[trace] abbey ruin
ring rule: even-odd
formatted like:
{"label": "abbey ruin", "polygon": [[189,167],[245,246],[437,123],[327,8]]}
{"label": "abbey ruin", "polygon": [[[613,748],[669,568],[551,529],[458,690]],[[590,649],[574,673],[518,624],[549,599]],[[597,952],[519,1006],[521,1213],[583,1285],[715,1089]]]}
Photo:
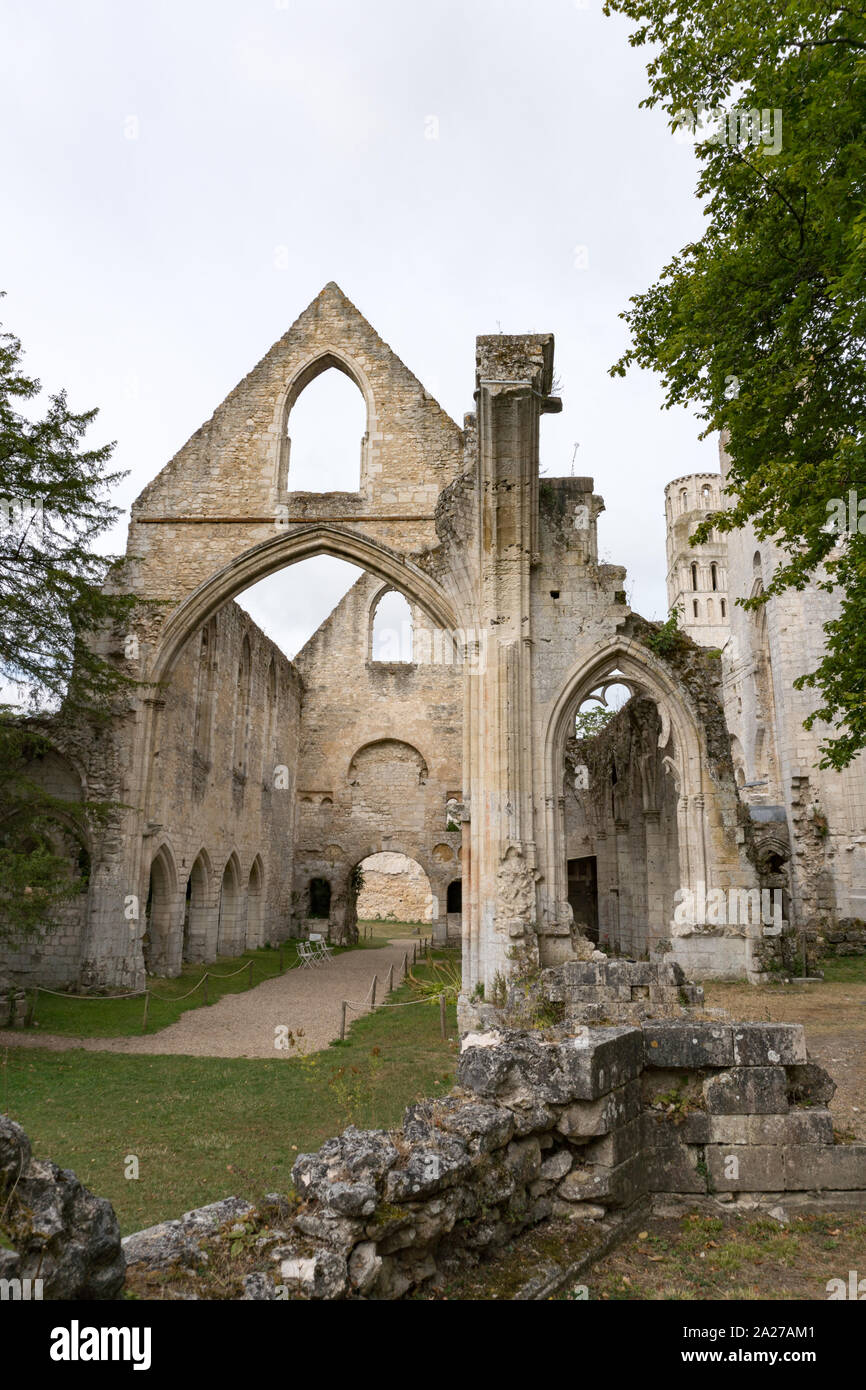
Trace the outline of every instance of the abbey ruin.
{"label": "abbey ruin", "polygon": [[[106,639],[106,649],[140,683],[107,729],[54,723],[56,750],[37,774],[61,793],[113,803],[110,821],[83,844],[57,829],[87,887],[42,940],[5,953],[2,969],[18,984],[138,989],[152,975],[323,928],[339,939],[357,919],[356,867],[380,855],[371,875],[386,878],[399,854],[419,865],[406,909],[428,919],[436,941],[461,940],[466,994],[524,967],[587,959],[596,943],[627,956],[678,964],[689,976],[761,979],[804,934],[861,946],[866,905],[866,783],[862,759],[842,774],[818,771],[820,732],[802,729],[811,699],[791,682],[815,664],[834,595],[789,593],[751,614],[735,603],[758,592],[775,565],[772,547],[743,532],[695,549],[687,543],[702,510],[723,505],[724,470],[676,479],[666,487],[668,593],[685,635],[674,638],[627,607],[624,567],[598,562],[597,520],[605,505],[589,477],[539,478],[541,417],[562,407],[553,390],[553,335],[483,336],[477,342],[474,408],[456,425],[332,282],[136,499],[127,540],[133,592],[159,602],[135,630]],[[305,387],[330,368],[345,373],[361,393],[367,410],[359,491],[318,494],[292,490],[291,411]],[[260,578],[321,553],[351,562],[365,573],[292,661],[232,601]],[[374,660],[372,634],[378,605],[391,590],[403,594],[412,611],[412,660]],[[616,708],[606,724],[586,717]]]}

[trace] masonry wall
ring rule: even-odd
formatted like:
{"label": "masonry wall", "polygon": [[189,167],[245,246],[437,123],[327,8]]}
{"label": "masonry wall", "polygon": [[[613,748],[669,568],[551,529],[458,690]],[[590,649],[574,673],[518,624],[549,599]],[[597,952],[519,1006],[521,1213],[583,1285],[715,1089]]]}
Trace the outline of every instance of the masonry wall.
{"label": "masonry wall", "polygon": [[455,652],[435,635],[423,613],[414,609],[414,662],[372,662],[370,637],[376,604],[387,587],[369,575],[362,576],[295,659],[305,687],[300,733],[293,915],[300,931],[310,912],[310,884],[323,878],[331,888],[331,925],[338,934],[345,920],[351,871],[366,858],[381,853],[404,854],[421,866],[432,891],[432,920],[436,937],[443,940],[447,933],[446,906],[448,885],[462,875],[462,833],[458,822],[449,821],[448,801],[462,796],[463,682]]}
{"label": "masonry wall", "polygon": [[[819,746],[829,731],[820,724],[808,732],[802,723],[819,702],[815,692],[794,689],[794,679],[818,666],[824,649],[823,625],[840,611],[838,596],[811,586],[804,592],[787,592],[771,599],[763,613],[746,612],[734,602],[767,587],[780,556],[769,541],[759,541],[750,525],[728,537],[732,635],[724,653],[726,718],[739,755],[753,816],[776,806],[791,843],[790,882],[794,921],[819,934],[835,928],[836,919],[866,919],[866,759],[861,755],[843,773],[818,768]],[[722,447],[720,452],[723,475],[729,461]]]}
{"label": "masonry wall", "polygon": [[147,824],[151,863],[166,865],[170,901],[158,904],[165,920],[144,922],[151,936],[149,965],[155,972],[176,973],[183,958],[206,961],[287,936],[289,928],[291,861],[302,683],[292,664],[236,604],[228,604],[208,624],[203,650],[202,633],[195,633],[177,662],[159,714]]}

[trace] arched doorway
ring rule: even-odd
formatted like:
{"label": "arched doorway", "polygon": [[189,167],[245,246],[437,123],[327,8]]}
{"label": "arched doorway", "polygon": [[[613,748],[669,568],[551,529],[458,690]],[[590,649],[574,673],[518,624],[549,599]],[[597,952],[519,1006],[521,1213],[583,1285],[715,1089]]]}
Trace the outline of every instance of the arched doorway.
{"label": "arched doorway", "polygon": [[216,950],[217,956],[235,954],[238,949],[238,935],[240,910],[239,871],[236,858],[232,854],[225,867],[221,884],[219,904]]}
{"label": "arched doorway", "polygon": [[176,875],[172,858],[167,846],[163,846],[154,858],[151,865],[142,944],[145,967],[148,974],[167,974],[177,969],[178,962],[173,960],[172,926],[176,896]]}
{"label": "arched doorway", "polygon": [[261,860],[258,855],[252,865],[249,876],[247,898],[246,941],[247,949],[259,948],[263,943],[264,935],[263,892],[263,870]]}
{"label": "arched doorway", "polygon": [[194,862],[188,877],[185,894],[182,958],[184,962],[207,960],[209,946],[213,950],[213,911],[211,897],[211,875],[210,866],[203,849]]}

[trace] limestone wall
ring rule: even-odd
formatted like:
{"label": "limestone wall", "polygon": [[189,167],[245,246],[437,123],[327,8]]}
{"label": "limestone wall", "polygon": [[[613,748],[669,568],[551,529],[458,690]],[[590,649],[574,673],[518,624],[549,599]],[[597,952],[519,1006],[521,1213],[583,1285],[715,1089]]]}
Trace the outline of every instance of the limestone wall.
{"label": "limestone wall", "polygon": [[388,920],[413,923],[428,923],[432,921],[432,895],[429,883],[420,865],[402,855],[390,854],[378,854],[363,863],[364,886],[358,898],[357,909],[359,920]]}
{"label": "limestone wall", "polygon": [[[376,603],[386,586],[367,574],[357,582],[295,659],[305,690],[299,737],[298,808],[293,909],[299,921],[307,919],[311,881],[324,878],[331,887],[331,925],[339,933],[347,906],[349,878],[353,867],[374,854],[405,855],[418,864],[430,885],[432,904],[411,898],[412,920],[432,921],[437,935],[444,936],[448,884],[461,877],[462,830],[448,828],[447,801],[462,796],[463,706],[462,670],[452,659],[386,663],[371,660],[371,630]],[[443,647],[421,640],[431,626],[422,611],[414,609],[415,651],[435,657]]]}

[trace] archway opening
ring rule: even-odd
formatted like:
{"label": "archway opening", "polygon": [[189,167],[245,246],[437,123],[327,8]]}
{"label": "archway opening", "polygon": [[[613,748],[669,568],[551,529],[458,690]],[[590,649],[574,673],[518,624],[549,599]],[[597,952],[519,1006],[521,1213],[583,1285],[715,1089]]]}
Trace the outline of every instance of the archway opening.
{"label": "archway opening", "polygon": [[258,855],[251,868],[248,883],[247,898],[246,949],[254,949],[263,945],[264,935],[263,868]]}
{"label": "archway opening", "polygon": [[288,424],[286,488],[288,492],[327,493],[336,491],[358,493],[362,484],[362,463],[367,435],[367,410],[365,401],[354,381],[344,371],[331,367],[318,374],[302,391],[291,408]]}
{"label": "archway opening", "polygon": [[419,863],[405,854],[385,851],[368,856],[359,865],[364,880],[357,897],[358,924],[374,928],[392,924],[419,929],[433,922],[433,894],[427,874]]}
{"label": "archway opening", "polygon": [[216,950],[216,956],[236,954],[238,945],[237,939],[238,933],[240,901],[238,868],[233,855],[227,862],[222,877],[219,904]]}
{"label": "archway opening", "polygon": [[170,954],[172,919],[175,895],[175,875],[168,851],[163,847],[155,857],[151,865],[148,895],[145,912],[145,928],[142,940],[142,949],[145,967],[148,974],[166,974],[171,967]]}
{"label": "archway opening", "polygon": [[680,873],[679,836],[679,796],[674,771],[676,753],[670,724],[642,683],[615,668],[577,703],[573,736],[567,739],[564,749],[562,871],[575,928],[583,935],[620,955],[643,958],[669,937]]}
{"label": "archway opening", "polygon": [[411,608],[404,596],[395,590],[386,590],[375,605],[371,630],[370,661],[377,663],[413,663],[413,621]]}
{"label": "archway opening", "polygon": [[213,947],[213,909],[211,903],[209,866],[203,851],[197,857],[188,876],[185,894],[182,959],[184,963],[207,959],[208,947]]}

